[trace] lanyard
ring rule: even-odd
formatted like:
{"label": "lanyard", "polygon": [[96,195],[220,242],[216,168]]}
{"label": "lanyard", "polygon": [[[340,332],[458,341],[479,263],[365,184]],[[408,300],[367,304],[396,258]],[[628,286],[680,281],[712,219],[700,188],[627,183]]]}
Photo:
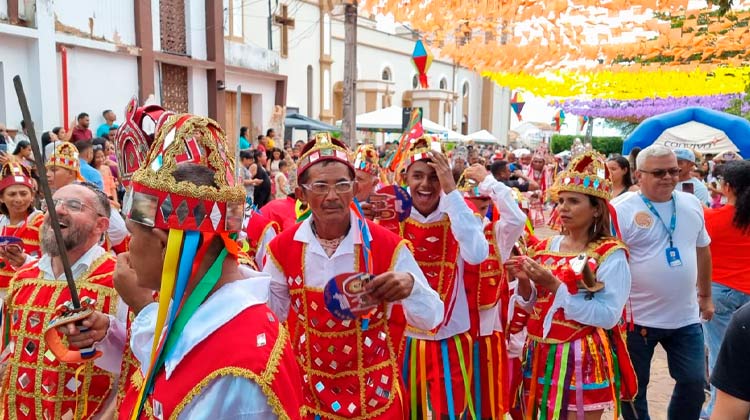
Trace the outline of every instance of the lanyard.
{"label": "lanyard", "polygon": [[673,193],[671,197],[672,207],[672,214],[669,228],[666,224],[662,219],[660,215],[650,200],[644,196],[640,191],[639,195],[645,204],[654,215],[661,223],[667,231],[668,236],[669,240],[669,247],[673,249],[673,236],[676,226],[676,203]]}

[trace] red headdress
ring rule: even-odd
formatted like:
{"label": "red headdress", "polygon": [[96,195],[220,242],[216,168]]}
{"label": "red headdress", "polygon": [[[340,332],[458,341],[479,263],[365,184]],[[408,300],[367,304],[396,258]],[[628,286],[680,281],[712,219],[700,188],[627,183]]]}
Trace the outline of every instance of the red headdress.
{"label": "red headdress", "polygon": [[34,190],[34,186],[29,169],[19,162],[14,159],[8,159],[8,161],[4,164],[0,170],[0,193],[10,186],[15,185],[22,185]]}

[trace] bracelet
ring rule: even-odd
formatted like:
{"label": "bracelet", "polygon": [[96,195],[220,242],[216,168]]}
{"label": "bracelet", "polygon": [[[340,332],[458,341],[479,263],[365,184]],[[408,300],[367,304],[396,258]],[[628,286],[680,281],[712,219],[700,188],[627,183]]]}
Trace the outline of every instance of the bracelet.
{"label": "bracelet", "polygon": [[698,293],[698,297],[707,298],[709,298],[713,295],[709,294],[704,294]]}

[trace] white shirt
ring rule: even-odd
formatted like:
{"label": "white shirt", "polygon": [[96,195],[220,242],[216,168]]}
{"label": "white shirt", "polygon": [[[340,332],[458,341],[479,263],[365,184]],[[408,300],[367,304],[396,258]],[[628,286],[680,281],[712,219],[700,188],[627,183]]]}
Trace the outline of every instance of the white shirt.
{"label": "white shirt", "polygon": [[[526,215],[520,209],[509,187],[498,181],[490,173],[479,186],[480,193],[489,195],[501,215],[494,227],[494,234],[502,264],[508,259],[515,243],[523,233],[526,221]],[[479,310],[479,328],[480,336],[490,335],[495,331],[504,331],[498,311],[502,310],[499,303],[492,308]],[[490,222],[485,217],[485,224]]]}
{"label": "white shirt", "polygon": [[116,246],[123,242],[129,234],[127,230],[126,224],[124,220],[118,211],[114,209],[111,209],[110,214],[109,221],[110,219],[109,227],[107,233],[111,246]]}
{"label": "white shirt", "polygon": [[428,216],[421,215],[414,207],[411,212],[410,218],[421,224],[439,222],[446,213],[450,221],[450,229],[459,246],[459,253],[456,264],[456,281],[452,295],[444,304],[453,306],[451,318],[444,321],[442,326],[434,336],[430,336],[413,332],[407,330],[406,335],[412,337],[428,340],[441,340],[468,331],[470,323],[467,298],[463,279],[464,267],[464,261],[470,264],[478,264],[484,261],[489,255],[489,246],[484,236],[482,219],[478,218],[465,203],[461,194],[457,189],[448,194],[441,193],[440,201],[436,210]]}
{"label": "white shirt", "polygon": [[[171,354],[167,355],[164,366],[167,381],[188,353],[212,333],[249,307],[265,303],[268,298],[269,276],[241,266],[240,271],[247,277],[243,280],[228,283],[209,296],[188,321]],[[226,375],[213,380],[182,410],[179,420],[196,419],[226,420],[247,419],[277,419],[267,402],[267,398],[257,383],[242,377]],[[145,375],[149,365],[158,309],[158,303],[152,303],[142,309],[131,325],[131,350],[141,364],[142,371]],[[190,369],[189,365],[182,368]]]}
{"label": "white shirt", "polygon": [[257,267],[262,268],[264,259],[267,252],[267,247],[271,240],[276,237],[276,231],[272,228],[267,228],[262,236],[259,240],[258,247],[256,251],[255,260]]}
{"label": "white shirt", "polygon": [[707,247],[711,243],[705,227],[702,204],[691,194],[675,191],[676,223],[673,243],[679,252],[682,265],[673,267],[667,263],[666,251],[669,246],[668,230],[673,212],[672,202],[653,203],[662,221],[657,220],[642,199],[640,193],[630,192],[618,197],[614,205],[616,210],[623,241],[628,245],[630,253],[630,268],[632,276],[631,303],[634,322],[642,326],[667,329],[675,329],[699,322],[699,309],[696,290],[697,280],[697,258],[696,247]]}
{"label": "white shirt", "polygon": [[[355,262],[354,246],[362,243],[357,228],[357,220],[352,212],[351,217],[351,228],[332,256],[328,257],[312,231],[311,225],[312,217],[303,221],[294,236],[294,240],[306,244],[304,259],[304,277],[305,287],[324,289],[327,281],[342,273],[354,272]],[[431,329],[442,323],[444,306],[437,293],[429,285],[413,256],[407,247],[401,247],[398,251],[392,271],[410,273],[415,280],[410,296],[400,302],[404,310],[406,318],[409,324],[422,329]],[[290,299],[287,277],[274,262],[267,261],[263,271],[271,276],[269,305],[282,321],[286,319],[289,311]]]}
{"label": "white shirt", "polygon": [[[586,300],[586,293],[580,292],[573,295],[569,293],[566,286],[562,285],[557,289],[552,305],[543,322],[543,330],[544,338],[548,334],[554,314],[558,308],[562,308],[565,318],[587,325],[608,329],[614,327],[622,317],[624,307],[629,295],[631,284],[631,276],[625,251],[621,249],[615,251],[598,266],[596,272],[597,280],[606,285],[602,290],[594,294],[590,300]],[[528,301],[523,301],[517,293],[514,299],[518,301],[525,310],[531,311],[536,300],[536,288],[532,286],[532,295]],[[559,235],[552,238],[549,249],[554,252],[558,252],[564,236]]]}
{"label": "white shirt", "polygon": [[678,182],[675,189],[677,191],[683,191],[683,184],[693,184],[693,194],[698,198],[701,203],[707,206],[710,206],[711,202],[707,187],[704,183],[693,177],[691,177],[686,181]]}

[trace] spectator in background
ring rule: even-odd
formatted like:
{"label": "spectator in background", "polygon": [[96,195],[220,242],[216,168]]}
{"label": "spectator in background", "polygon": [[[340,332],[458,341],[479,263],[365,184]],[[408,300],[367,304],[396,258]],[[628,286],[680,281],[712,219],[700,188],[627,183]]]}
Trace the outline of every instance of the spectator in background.
{"label": "spectator in background", "polygon": [[252,183],[254,188],[253,193],[253,202],[259,209],[271,200],[271,180],[266,169],[267,161],[266,153],[258,150],[253,151],[253,163],[250,170],[253,176]]}
{"label": "spectator in background", "polygon": [[91,140],[94,136],[89,128],[90,122],[90,118],[88,114],[84,112],[85,113],[80,113],[77,117],[77,122],[76,126],[72,129],[71,141],[75,142],[83,140]]}
{"label": "spectator in background", "polygon": [[22,140],[17,142],[14,150],[12,154],[16,159],[20,163],[30,169],[33,176],[36,171],[36,167],[33,156],[32,152],[32,148],[30,142],[26,140]]}
{"label": "spectator in background", "polygon": [[637,164],[637,157],[641,150],[641,147],[634,147],[629,154],[628,158],[630,165],[633,184],[637,186],[639,181],[636,175],[638,169]]}
{"label": "spectator in background", "polygon": [[279,172],[279,163],[284,160],[285,156],[283,151],[280,149],[275,147],[270,150],[269,156],[268,169],[271,177],[275,179],[276,174]]}
{"label": "spectator in background", "polygon": [[246,201],[251,205],[254,195],[254,188],[253,175],[251,171],[251,168],[254,163],[253,150],[240,150],[241,168],[241,173],[242,177],[243,185],[246,191]]}
{"label": "spectator in background", "polygon": [[109,138],[110,132],[113,129],[117,130],[118,126],[115,124],[116,118],[116,114],[110,109],[103,111],[102,115],[105,121],[105,122],[98,127],[96,133],[96,137],[100,138],[104,137]]}
{"label": "spectator in background", "polygon": [[[713,372],[724,336],[734,312],[750,301],[750,272],[747,268],[747,255],[750,255],[750,161],[734,161],[724,165],[718,184],[727,200],[726,206],[716,209],[708,209],[704,211],[707,231],[711,238],[712,272],[712,295],[715,311],[713,319],[704,324],[705,339],[709,352],[709,372]],[[704,414],[710,416],[716,400],[716,389],[712,387],[710,400]]]}
{"label": "spectator in background", "polygon": [[256,149],[264,153],[266,153],[267,149],[267,141],[264,135],[258,135],[257,140],[258,144],[256,145]]}
{"label": "spectator in background", "polygon": [[247,138],[248,127],[247,127],[242,126],[240,130],[239,141],[239,146],[240,150],[245,150],[250,149],[251,145]]}
{"label": "spectator in background", "polygon": [[12,145],[10,143],[8,150],[14,150],[15,148],[15,144],[16,144],[21,141],[29,141],[30,143],[30,139],[28,136],[26,123],[23,119],[20,123],[21,131],[17,132]]}
{"label": "spectator in background", "polygon": [[707,187],[700,181],[691,176],[696,163],[696,157],[692,150],[684,148],[677,148],[673,151],[677,158],[678,166],[680,170],[679,179],[676,188],[679,191],[687,192],[695,195],[704,206],[710,206],[710,199]]}
{"label": "spectator in background", "polygon": [[4,144],[6,145],[11,142],[12,142],[12,140],[8,134],[7,129],[5,125],[0,123],[0,144]]}
{"label": "spectator in background", "polygon": [[747,350],[750,345],[750,305],[745,305],[734,313],[725,334],[711,378],[711,384],[716,390],[716,401],[711,418],[713,420],[745,420],[750,416],[750,382],[748,378],[750,374],[750,360],[747,356]]}
{"label": "spectator in background", "polygon": [[93,157],[89,164],[100,173],[103,181],[103,190],[109,199],[113,208],[119,209],[119,206],[117,190],[117,184],[108,165],[106,163],[107,159],[105,155],[103,144],[95,144],[93,147]]}
{"label": "spectator in background", "polygon": [[289,193],[289,183],[287,174],[289,169],[289,166],[285,160],[280,160],[278,166],[278,171],[274,177],[275,188],[275,192],[274,199],[282,199],[286,197]]}
{"label": "spectator in background", "polygon": [[65,141],[60,135],[67,135],[66,131],[61,127],[55,127],[49,134],[49,138],[50,140],[48,144],[44,145],[44,134],[43,137],[43,148],[44,160],[46,161],[48,157],[54,154],[56,149],[59,144]]}
{"label": "spectator in background", "polygon": [[[510,188],[517,188],[520,192],[534,191],[539,189],[538,183],[524,174],[522,170],[516,170],[515,174],[518,179],[511,180],[511,174],[512,175],[509,162],[502,160],[495,160],[490,167],[490,171],[495,179],[501,182]],[[512,152],[509,156],[513,156]]]}
{"label": "spectator in background", "polygon": [[79,153],[80,167],[80,174],[86,181],[96,185],[98,189],[104,191],[104,185],[102,177],[98,170],[94,168],[88,163],[93,160],[94,154],[93,145],[90,141],[80,140],[75,142],[75,146]]}
{"label": "spectator in background", "polygon": [[613,185],[612,186],[612,198],[617,197],[629,191],[637,191],[638,187],[634,185],[629,161],[625,158],[621,156],[617,156],[608,160],[607,163]]}
{"label": "spectator in background", "polygon": [[273,128],[269,128],[266,133],[267,142],[266,147],[270,149],[276,147],[275,145],[276,141],[276,136],[275,131]]}

